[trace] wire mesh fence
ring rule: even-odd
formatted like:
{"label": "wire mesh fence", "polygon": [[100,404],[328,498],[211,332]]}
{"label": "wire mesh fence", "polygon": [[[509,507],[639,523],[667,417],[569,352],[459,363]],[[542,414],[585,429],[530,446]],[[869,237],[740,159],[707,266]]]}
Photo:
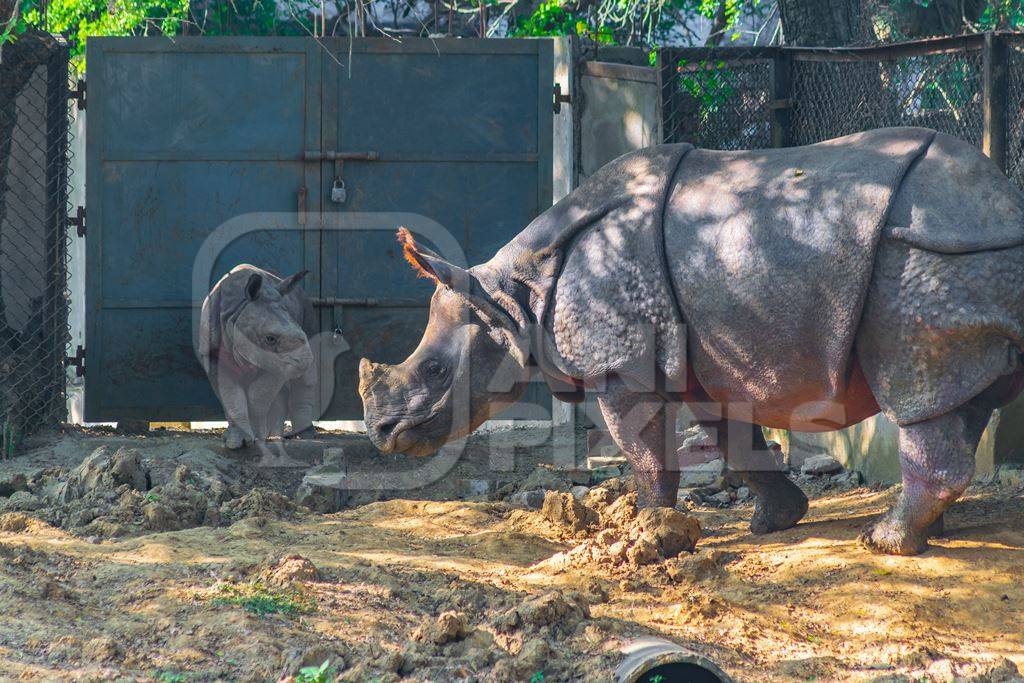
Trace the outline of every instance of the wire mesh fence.
{"label": "wire mesh fence", "polygon": [[1017,34],[982,34],[861,48],[679,48],[660,51],[664,132],[667,142],[685,141],[711,149],[746,149],[808,144],[872,128],[892,126],[922,126],[942,131],[981,147],[1002,165],[1019,187],[1024,185],[1024,36]]}
{"label": "wire mesh fence", "polygon": [[10,457],[27,435],[65,419],[65,360],[68,335],[69,298],[66,290],[68,199],[68,52],[63,42],[49,35],[29,33],[3,46],[0,56],[0,430],[0,457]]}

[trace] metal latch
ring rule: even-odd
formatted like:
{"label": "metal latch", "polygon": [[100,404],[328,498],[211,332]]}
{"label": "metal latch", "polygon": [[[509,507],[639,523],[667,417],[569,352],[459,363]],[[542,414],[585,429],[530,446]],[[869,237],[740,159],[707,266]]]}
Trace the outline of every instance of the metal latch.
{"label": "metal latch", "polygon": [[347,200],[347,191],[343,175],[345,161],[375,161],[379,159],[379,155],[376,151],[349,152],[326,151],[322,152],[314,151],[305,151],[303,157],[305,161],[333,161],[335,166],[334,179],[331,188],[330,198],[333,203],[342,204]]}
{"label": "metal latch", "polygon": [[556,114],[560,113],[562,104],[572,104],[572,99],[570,94],[563,94],[562,92],[560,83],[555,83],[553,90],[554,97],[553,102],[553,112]]}
{"label": "metal latch", "polygon": [[66,357],[64,363],[65,367],[69,367],[74,366],[76,369],[76,377],[83,377],[85,374],[85,367],[86,353],[85,349],[82,345],[78,345],[77,347],[75,356],[70,356]]}
{"label": "metal latch", "polygon": [[86,210],[84,206],[78,206],[75,215],[67,217],[69,225],[76,227],[76,233],[80,238],[84,238],[86,235]]}
{"label": "metal latch", "polygon": [[74,100],[79,111],[83,111],[86,110],[86,94],[87,90],[86,81],[84,78],[79,78],[74,89],[69,90],[68,95],[68,100]]}

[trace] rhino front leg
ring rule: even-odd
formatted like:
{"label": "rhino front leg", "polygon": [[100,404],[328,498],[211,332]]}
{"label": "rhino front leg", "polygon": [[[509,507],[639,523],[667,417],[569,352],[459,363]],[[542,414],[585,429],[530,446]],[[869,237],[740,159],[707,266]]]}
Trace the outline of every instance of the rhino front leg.
{"label": "rhino front leg", "polygon": [[224,437],[224,443],[226,448],[233,450],[242,448],[247,440],[251,441],[254,437],[254,431],[250,422],[247,397],[245,387],[237,381],[228,373],[216,373],[216,392],[222,404],[228,424]]}
{"label": "rhino front leg", "polygon": [[638,504],[642,507],[676,507],[680,475],[676,454],[675,423],[677,407],[653,393],[633,393],[620,378],[610,378],[607,383],[605,391],[598,395],[598,402],[612,438],[622,450],[634,471],[638,495]]}
{"label": "rhino front leg", "polygon": [[734,434],[750,435],[751,450],[740,449],[738,458],[730,458],[728,446],[724,450],[727,464],[742,480],[755,496],[755,508],[750,524],[751,533],[764,534],[794,527],[808,512],[808,499],[804,493],[784,472],[768,446],[760,426],[745,424],[729,425]]}
{"label": "rhino front leg", "polygon": [[286,438],[313,436],[315,432],[313,427],[314,411],[314,401],[317,390],[317,383],[315,373],[309,373],[291,382],[288,389],[288,416],[291,422],[291,431],[286,434]]}
{"label": "rhino front leg", "polygon": [[964,492],[974,474],[975,452],[991,414],[990,407],[967,404],[945,415],[923,422],[903,427],[900,432],[899,441],[903,488],[897,501],[889,511],[865,530],[860,541],[874,552],[904,555],[918,554],[926,549],[928,535],[935,535],[945,510]]}

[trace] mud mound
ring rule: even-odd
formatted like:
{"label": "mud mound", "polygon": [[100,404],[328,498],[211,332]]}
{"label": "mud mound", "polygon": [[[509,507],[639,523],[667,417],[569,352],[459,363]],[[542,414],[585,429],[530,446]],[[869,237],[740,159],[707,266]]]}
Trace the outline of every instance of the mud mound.
{"label": "mud mound", "polygon": [[316,582],[322,579],[321,573],[311,560],[301,555],[295,554],[289,554],[275,558],[271,558],[261,573],[261,578],[271,585],[280,586],[287,586],[295,583]]}
{"label": "mud mound", "polygon": [[257,487],[240,497],[226,502],[220,509],[221,520],[231,523],[248,518],[262,518],[281,519],[291,517],[296,513],[298,508],[294,502],[281,494],[266,488]]}
{"label": "mud mound", "polygon": [[570,550],[556,555],[541,563],[558,568],[593,564],[640,566],[674,558],[684,552],[692,552],[701,536],[701,529],[697,520],[684,512],[669,508],[638,509],[635,487],[625,480],[611,480],[591,490],[583,497],[583,502],[575,500],[570,494],[548,493],[541,513],[547,521],[576,535],[600,527],[601,531]]}

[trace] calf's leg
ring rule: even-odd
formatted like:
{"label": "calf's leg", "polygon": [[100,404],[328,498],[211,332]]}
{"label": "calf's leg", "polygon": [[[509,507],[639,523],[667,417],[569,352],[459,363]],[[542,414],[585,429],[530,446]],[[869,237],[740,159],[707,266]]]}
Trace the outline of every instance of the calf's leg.
{"label": "calf's leg", "polygon": [[890,510],[867,528],[861,536],[861,542],[876,553],[911,555],[922,552],[927,546],[927,537],[941,531],[942,513],[964,492],[974,474],[975,452],[991,413],[991,407],[977,401],[935,418],[901,428],[899,442],[903,487],[899,497]]}
{"label": "calf's leg", "polygon": [[598,403],[612,437],[625,455],[633,470],[637,485],[638,503],[641,507],[675,507],[678,493],[679,473],[675,442],[675,422],[677,407],[654,393],[636,393],[630,390],[621,379],[613,377],[608,380],[604,392],[598,395]]}

